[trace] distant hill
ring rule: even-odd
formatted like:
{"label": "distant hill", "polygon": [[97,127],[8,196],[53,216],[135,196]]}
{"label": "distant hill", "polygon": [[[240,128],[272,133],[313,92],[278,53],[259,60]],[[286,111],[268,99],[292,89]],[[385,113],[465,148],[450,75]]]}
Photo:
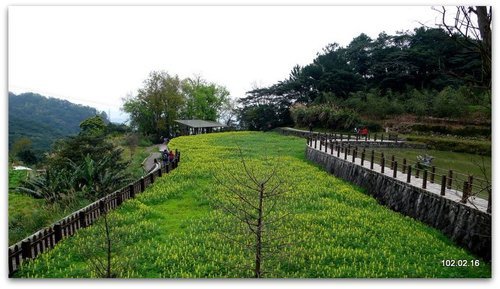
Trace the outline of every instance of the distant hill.
{"label": "distant hill", "polygon": [[80,122],[87,118],[101,113],[96,109],[91,107],[75,104],[65,100],[47,97],[33,93],[24,93],[17,95],[13,93],[9,92],[9,149],[16,140],[22,137],[27,137],[32,140],[33,150],[40,152],[48,151],[55,140],[79,133],[79,126]]}

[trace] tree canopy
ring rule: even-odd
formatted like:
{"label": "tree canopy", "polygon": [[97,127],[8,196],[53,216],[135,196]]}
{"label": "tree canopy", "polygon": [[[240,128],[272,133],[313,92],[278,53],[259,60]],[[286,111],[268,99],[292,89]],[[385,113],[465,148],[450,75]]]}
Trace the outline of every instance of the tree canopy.
{"label": "tree canopy", "polygon": [[[375,40],[365,34],[361,34],[353,39],[345,48],[335,43],[327,45],[309,65],[293,67],[288,78],[268,87],[260,88],[247,92],[247,97],[241,99],[240,120],[244,126],[250,129],[270,128],[291,123],[289,107],[297,103],[309,105],[332,102],[348,106],[349,99],[361,93],[370,93],[382,99],[386,98],[390,101],[395,96],[401,99],[407,98],[419,91],[434,91],[439,92],[449,87],[456,89],[463,85],[479,89],[488,89],[484,84],[484,67],[481,56],[473,45],[477,40],[457,41],[466,36],[456,33],[451,35],[444,29],[420,27],[411,31],[399,32],[394,35],[380,33]],[[347,107],[351,109],[357,109],[357,107]]]}
{"label": "tree canopy", "polygon": [[131,125],[139,129],[140,132],[146,135],[153,135],[157,140],[162,136],[174,134],[175,120],[180,118],[209,120],[214,121],[220,117],[222,110],[229,101],[229,93],[226,88],[217,84],[208,82],[200,77],[180,79],[177,75],[173,76],[164,71],[153,71],[144,82],[142,88],[138,90],[137,95],[131,95],[124,99],[124,103],[122,109],[130,115]]}

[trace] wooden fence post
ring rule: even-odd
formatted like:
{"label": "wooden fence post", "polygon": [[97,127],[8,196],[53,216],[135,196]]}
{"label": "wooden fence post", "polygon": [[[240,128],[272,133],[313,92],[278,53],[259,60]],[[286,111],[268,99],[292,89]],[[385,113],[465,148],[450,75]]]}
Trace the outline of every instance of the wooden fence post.
{"label": "wooden fence post", "polygon": [[340,158],[340,154],[341,146],[339,145],[337,145],[337,157]]}
{"label": "wooden fence post", "polygon": [[347,158],[349,147],[345,147],[344,154],[344,160],[347,160]]}
{"label": "wooden fence post", "polygon": [[403,174],[406,173],[407,162],[405,157],[403,160],[402,168],[402,172]]}
{"label": "wooden fence post", "polygon": [[448,177],[447,182],[448,180],[447,187],[449,189],[451,189],[452,185],[453,171],[451,170],[450,169],[448,173]]}
{"label": "wooden fence post", "polygon": [[353,150],[352,159],[353,164],[355,161],[355,159],[357,155],[357,149],[356,146]]}
{"label": "wooden fence post", "polygon": [[373,170],[374,164],[374,158],[375,154],[374,150],[372,150],[371,155],[370,169]]}
{"label": "wooden fence post", "polygon": [[140,182],[140,192],[144,192],[145,188],[145,182],[143,177],[141,177]]}
{"label": "wooden fence post", "polygon": [[55,243],[57,243],[62,240],[62,227],[60,223],[54,225],[54,231]]}
{"label": "wooden fence post", "polygon": [[80,211],[79,214],[79,219],[80,227],[83,228],[87,227],[86,220],[85,220],[86,215],[84,211]]}
{"label": "wooden fence post", "polygon": [[151,173],[150,176],[150,184],[153,184],[155,180],[154,175],[154,173]]}
{"label": "wooden fence post", "polygon": [[427,171],[428,170],[424,169],[423,174],[423,179],[422,188],[425,189],[426,189],[427,185]]}
{"label": "wooden fence post", "polygon": [[130,198],[134,198],[135,196],[134,185],[132,184],[129,185]]}
{"label": "wooden fence post", "polygon": [[32,256],[31,239],[28,239],[28,241],[24,241],[21,243],[21,247],[23,259],[30,259],[34,256]]}
{"label": "wooden fence post", "polygon": [[419,178],[420,170],[419,165],[420,167],[420,163],[418,161],[415,166],[415,177],[418,178]]}
{"label": "wooden fence post", "polygon": [[397,166],[397,161],[394,161],[393,166],[393,178],[397,178],[397,168],[398,164]]}
{"label": "wooden fence post", "polygon": [[469,196],[468,191],[469,185],[467,181],[464,181],[463,189],[462,194],[461,203],[467,203],[467,200]]}
{"label": "wooden fence post", "polygon": [[383,153],[382,152],[381,163],[381,172],[383,175],[385,168],[385,158]]}
{"label": "wooden fence post", "polygon": [[365,149],[363,149],[361,156],[361,166],[364,166],[365,154]]}
{"label": "wooden fence post", "polygon": [[407,168],[407,183],[410,183],[411,181],[411,165],[408,165]]}
{"label": "wooden fence post", "polygon": [[446,183],[447,180],[446,175],[443,175],[442,177],[441,186],[441,190],[440,195],[443,196],[445,195]]}
{"label": "wooden fence post", "polygon": [[330,154],[333,155],[334,148],[334,144],[333,141],[331,141],[330,146]]}
{"label": "wooden fence post", "polygon": [[492,196],[491,191],[491,187],[488,191],[489,195],[488,193],[488,202],[487,209],[487,213],[491,213],[491,205],[492,201],[491,200]]}

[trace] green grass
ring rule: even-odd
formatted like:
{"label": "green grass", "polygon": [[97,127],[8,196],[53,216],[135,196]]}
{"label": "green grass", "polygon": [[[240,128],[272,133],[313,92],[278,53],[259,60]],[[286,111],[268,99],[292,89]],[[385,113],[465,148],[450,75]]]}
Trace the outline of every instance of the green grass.
{"label": "green grass", "polygon": [[[275,133],[235,132],[181,137],[172,140],[171,147],[182,152],[181,163],[177,169],[161,178],[135,199],[127,201],[117,210],[109,214],[112,225],[114,271],[121,277],[148,278],[196,278],[251,277],[252,254],[239,243],[233,243],[221,234],[235,225],[233,218],[214,208],[211,200],[219,195],[223,188],[216,183],[213,176],[228,173],[241,176],[242,169],[236,147],[241,146],[250,167],[259,174],[268,169],[262,162],[266,159],[278,166],[278,172],[290,191],[279,208],[292,214],[290,219],[275,230],[288,245],[278,255],[264,258],[263,265],[268,277],[350,278],[361,277],[491,277],[491,265],[482,261],[480,267],[442,267],[442,259],[469,260],[476,258],[455,245],[440,232],[412,219],[383,207],[356,187],[334,177],[304,159],[304,139],[281,136]],[[91,266],[93,258],[103,257],[103,251],[95,248],[102,246],[102,221],[92,227],[79,231],[77,235],[66,240],[47,253],[24,265],[15,276],[20,277],[93,277]]]}

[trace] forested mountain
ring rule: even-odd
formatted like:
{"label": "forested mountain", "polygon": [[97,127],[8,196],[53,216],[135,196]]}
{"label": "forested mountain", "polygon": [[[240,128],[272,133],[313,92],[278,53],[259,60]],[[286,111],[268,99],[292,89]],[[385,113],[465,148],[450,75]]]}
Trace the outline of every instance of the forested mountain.
{"label": "forested mountain", "polygon": [[54,141],[79,132],[79,124],[87,118],[101,113],[94,108],[86,106],[75,104],[65,100],[47,97],[33,93],[24,93],[17,95],[13,93],[9,92],[9,150],[14,142],[24,137],[29,138],[32,143],[32,150],[39,152],[49,150]]}

